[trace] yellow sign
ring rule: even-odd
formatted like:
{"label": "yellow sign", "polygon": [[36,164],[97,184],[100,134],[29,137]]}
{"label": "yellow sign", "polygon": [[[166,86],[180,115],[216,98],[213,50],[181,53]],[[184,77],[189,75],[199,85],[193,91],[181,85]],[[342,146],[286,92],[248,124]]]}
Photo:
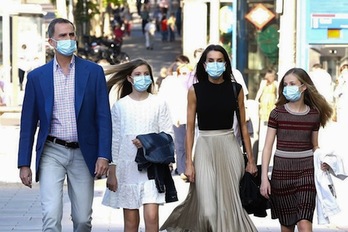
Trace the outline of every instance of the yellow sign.
{"label": "yellow sign", "polygon": [[341,30],[339,29],[328,29],[327,32],[327,38],[330,39],[339,39],[341,36],[341,32],[340,34]]}

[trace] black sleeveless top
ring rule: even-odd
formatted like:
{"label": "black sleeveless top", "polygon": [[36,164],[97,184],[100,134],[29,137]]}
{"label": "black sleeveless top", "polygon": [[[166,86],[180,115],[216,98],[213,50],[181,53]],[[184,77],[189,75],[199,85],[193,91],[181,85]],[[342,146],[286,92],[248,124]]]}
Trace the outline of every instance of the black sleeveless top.
{"label": "black sleeveless top", "polygon": [[236,102],[234,94],[232,85],[236,85],[237,97],[242,87],[241,85],[235,82],[224,81],[223,83],[219,84],[215,84],[208,81],[202,81],[194,84],[194,88],[196,96],[197,102],[196,108],[197,114],[198,126],[200,130],[210,130],[231,129],[233,125],[233,116],[236,109]]}

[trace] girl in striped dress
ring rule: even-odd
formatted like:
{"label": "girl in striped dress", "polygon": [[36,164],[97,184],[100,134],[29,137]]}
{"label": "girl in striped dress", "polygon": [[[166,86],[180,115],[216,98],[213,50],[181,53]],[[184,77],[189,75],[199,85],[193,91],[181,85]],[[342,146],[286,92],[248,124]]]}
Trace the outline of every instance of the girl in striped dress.
{"label": "girl in striped dress", "polygon": [[[292,68],[286,72],[279,85],[279,97],[276,103],[276,108],[272,110],[269,118],[266,138],[262,156],[262,180],[260,191],[263,196],[270,199],[271,203],[271,214],[273,219],[278,218],[281,225],[281,232],[287,232],[294,231],[296,225],[299,231],[312,231],[312,223],[315,206],[316,191],[314,181],[314,172],[313,153],[318,147],[318,136],[319,128],[325,125],[330,118],[333,112],[329,104],[322,95],[319,94],[307,72],[299,68]],[[268,178],[268,172],[272,149],[276,136],[277,140],[276,149],[274,155],[272,175],[270,182]],[[322,168],[328,168],[324,164]]]}

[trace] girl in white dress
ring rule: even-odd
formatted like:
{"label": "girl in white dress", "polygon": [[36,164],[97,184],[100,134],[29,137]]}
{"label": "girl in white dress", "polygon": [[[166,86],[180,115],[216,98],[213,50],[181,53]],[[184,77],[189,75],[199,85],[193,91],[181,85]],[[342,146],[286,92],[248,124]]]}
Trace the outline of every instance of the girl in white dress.
{"label": "girl in white dress", "polygon": [[146,231],[159,231],[159,217],[158,215],[159,205],[165,203],[165,193],[159,193],[156,187],[154,180],[149,180],[147,174],[147,170],[139,171],[135,159],[138,148],[142,147],[141,143],[135,136],[142,134],[165,132],[173,136],[172,129],[172,123],[168,108],[165,102],[156,96],[151,94],[154,82],[151,67],[147,62],[141,59],[137,59],[126,63],[113,66],[105,73],[109,74],[113,74],[108,82],[108,87],[109,91],[116,86],[118,99],[112,108],[112,124],[113,128],[112,149],[112,153],[113,163],[110,164],[107,180],[107,188],[103,199],[102,204],[115,208],[123,208],[124,218],[124,231],[138,231],[140,218],[139,213],[139,208],[144,205],[144,219]]}

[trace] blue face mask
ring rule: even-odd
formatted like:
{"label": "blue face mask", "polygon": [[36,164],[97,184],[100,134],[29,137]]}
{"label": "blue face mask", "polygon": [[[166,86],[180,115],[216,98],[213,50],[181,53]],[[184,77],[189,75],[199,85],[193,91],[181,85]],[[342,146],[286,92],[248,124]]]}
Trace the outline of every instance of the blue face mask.
{"label": "blue face mask", "polygon": [[56,41],[57,45],[56,46],[56,50],[61,54],[65,56],[70,56],[75,52],[77,47],[76,45],[76,41],[74,40],[59,40],[57,41],[53,39],[52,40]]}
{"label": "blue face mask", "polygon": [[137,76],[133,77],[133,85],[136,90],[140,92],[142,92],[146,91],[151,84],[152,82],[150,75],[140,75],[142,76]]}
{"label": "blue face mask", "polygon": [[206,65],[206,71],[210,77],[214,79],[218,79],[223,73],[226,69],[225,64],[225,62],[207,62]]}
{"label": "blue face mask", "polygon": [[293,85],[295,86],[285,86],[283,90],[283,94],[287,100],[291,102],[295,102],[299,100],[301,96],[301,92],[299,90],[299,86]]}

